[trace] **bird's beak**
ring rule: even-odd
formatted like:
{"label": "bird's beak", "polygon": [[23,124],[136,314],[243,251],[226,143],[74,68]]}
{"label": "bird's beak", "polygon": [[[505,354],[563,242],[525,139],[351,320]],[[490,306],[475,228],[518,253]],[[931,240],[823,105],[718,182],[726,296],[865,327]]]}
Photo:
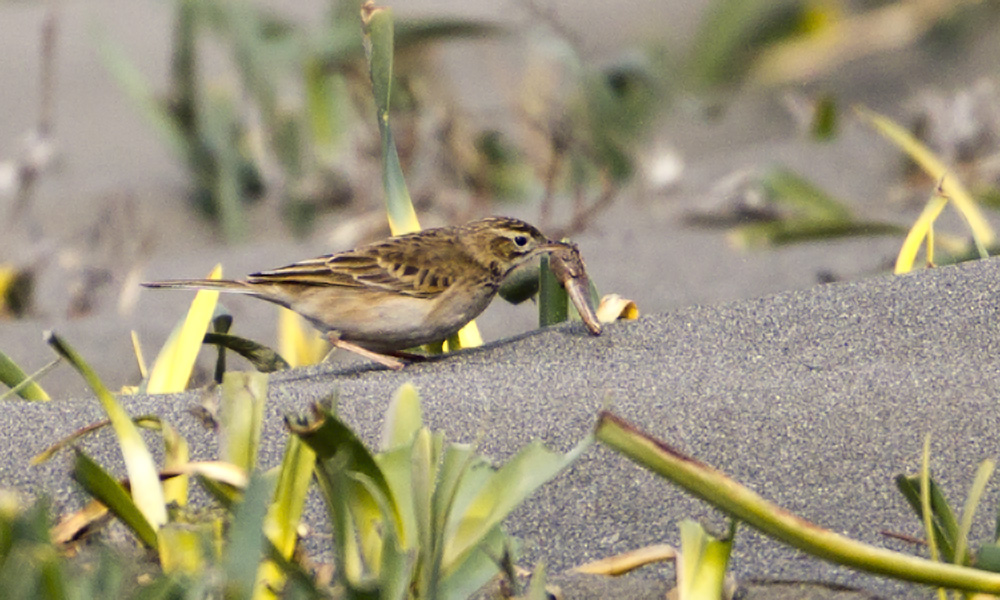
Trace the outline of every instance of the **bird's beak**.
{"label": "bird's beak", "polygon": [[590,282],[582,258],[576,245],[569,243],[551,241],[541,247],[546,249],[550,255],[549,266],[552,272],[564,287],[569,297],[585,324],[593,335],[600,335],[602,327],[590,302]]}

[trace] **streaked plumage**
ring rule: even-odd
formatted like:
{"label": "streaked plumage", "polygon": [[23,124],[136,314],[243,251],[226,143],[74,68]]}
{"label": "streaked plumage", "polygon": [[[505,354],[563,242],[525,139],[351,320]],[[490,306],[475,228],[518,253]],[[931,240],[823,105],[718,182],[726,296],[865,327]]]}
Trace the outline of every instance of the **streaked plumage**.
{"label": "streaked plumage", "polygon": [[390,238],[351,250],[310,259],[279,268],[251,274],[244,280],[173,280],[143,283],[150,288],[196,288],[248,294],[289,308],[303,315],[319,329],[327,333],[333,343],[398,369],[401,363],[380,355],[446,339],[482,312],[492,300],[504,278],[512,269],[536,256],[565,246],[550,240],[530,224],[516,219],[493,217],[458,226],[437,228]]}

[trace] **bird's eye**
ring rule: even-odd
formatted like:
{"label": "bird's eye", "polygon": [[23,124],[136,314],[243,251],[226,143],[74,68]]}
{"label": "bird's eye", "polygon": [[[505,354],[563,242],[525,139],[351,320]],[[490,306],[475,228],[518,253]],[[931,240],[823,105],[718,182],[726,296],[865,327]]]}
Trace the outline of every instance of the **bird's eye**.
{"label": "bird's eye", "polygon": [[516,245],[520,247],[525,246],[528,242],[528,237],[523,235],[518,235],[513,238]]}

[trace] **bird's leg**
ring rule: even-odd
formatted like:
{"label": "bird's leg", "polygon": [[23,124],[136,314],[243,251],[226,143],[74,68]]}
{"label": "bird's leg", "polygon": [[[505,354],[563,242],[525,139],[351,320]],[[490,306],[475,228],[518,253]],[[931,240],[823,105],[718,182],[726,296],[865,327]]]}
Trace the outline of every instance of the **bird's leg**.
{"label": "bird's leg", "polygon": [[327,335],[329,341],[334,347],[346,350],[367,358],[394,370],[400,370],[406,363],[395,358],[369,350],[353,343],[340,339],[336,332],[332,332]]}

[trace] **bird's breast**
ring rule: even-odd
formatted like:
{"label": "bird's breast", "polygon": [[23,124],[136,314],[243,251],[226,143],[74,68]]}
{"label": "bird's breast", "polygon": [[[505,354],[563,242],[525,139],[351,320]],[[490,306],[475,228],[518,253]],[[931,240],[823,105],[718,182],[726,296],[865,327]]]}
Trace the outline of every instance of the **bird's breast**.
{"label": "bird's breast", "polygon": [[442,340],[452,335],[483,311],[496,293],[496,286],[478,286],[473,289],[454,285],[440,294],[429,298],[416,297],[390,293],[353,290],[349,293],[332,293],[330,288],[318,288],[316,293],[304,296],[293,309],[304,315],[320,329],[337,333],[341,339],[353,342],[372,350],[384,352],[402,350]]}

